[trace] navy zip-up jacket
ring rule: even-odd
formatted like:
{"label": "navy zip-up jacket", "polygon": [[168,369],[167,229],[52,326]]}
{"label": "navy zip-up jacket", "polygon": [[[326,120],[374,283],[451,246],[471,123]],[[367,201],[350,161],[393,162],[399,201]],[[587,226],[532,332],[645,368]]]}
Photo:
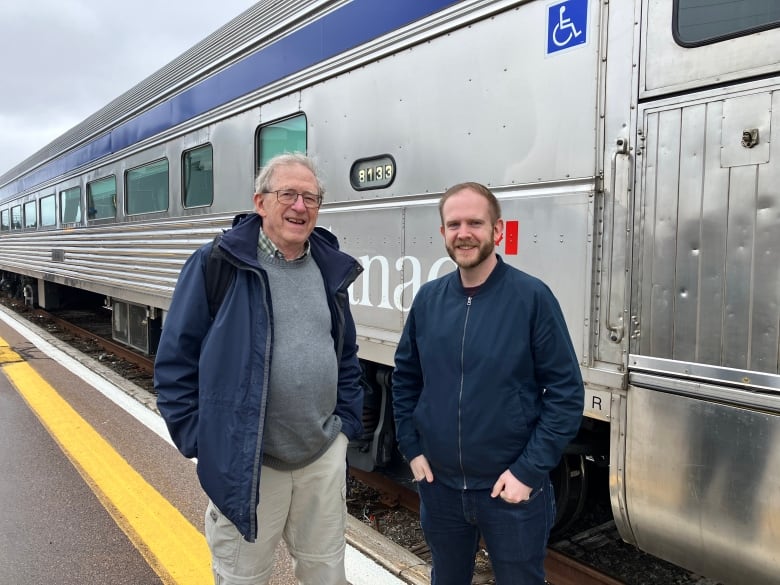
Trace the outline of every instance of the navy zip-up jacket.
{"label": "navy zip-up jacket", "polygon": [[395,357],[393,380],[393,406],[400,451],[408,461],[423,453],[429,461],[435,480],[455,489],[490,489],[506,469],[530,488],[538,488],[558,462],[566,446],[579,430],[584,404],[584,389],[579,366],[559,304],[544,282],[510,266],[498,256],[498,264],[474,296],[466,295],[457,270],[422,286],[411,307]]}
{"label": "navy zip-up jacket", "polygon": [[[259,215],[250,214],[222,236],[219,246],[226,260],[236,266],[235,278],[213,320],[210,315],[206,290],[206,266],[212,244],[204,245],[189,258],[182,269],[163,328],[155,363],[155,385],[158,395],[157,404],[177,448],[187,457],[198,457],[197,471],[201,485],[210,499],[248,541],[256,540],[258,528],[256,513],[263,448],[262,441],[265,420],[266,394],[273,348],[273,315],[267,277],[257,261],[257,243],[262,220]],[[355,325],[350,311],[347,288],[362,270],[357,260],[338,250],[338,239],[324,228],[315,228],[309,239],[311,253],[322,273],[332,320],[332,335],[339,364],[338,397],[335,413],[341,420],[341,431],[351,440],[362,434],[362,392],[359,382],[361,373],[357,353]]]}

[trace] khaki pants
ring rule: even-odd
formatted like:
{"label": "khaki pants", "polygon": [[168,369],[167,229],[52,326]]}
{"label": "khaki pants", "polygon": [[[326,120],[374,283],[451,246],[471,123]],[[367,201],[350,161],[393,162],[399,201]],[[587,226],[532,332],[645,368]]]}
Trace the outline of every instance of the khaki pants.
{"label": "khaki pants", "polygon": [[348,441],[344,434],[340,433],[333,444],[318,460],[303,468],[292,471],[278,471],[263,465],[260,480],[260,501],[257,509],[259,530],[256,542],[247,543],[231,522],[210,502],[206,510],[205,527],[207,541],[212,554],[212,565],[216,585],[265,585],[273,574],[274,552],[280,538],[284,538],[293,561],[294,570],[298,583],[304,585],[347,585],[344,564],[346,517],[346,450]]}

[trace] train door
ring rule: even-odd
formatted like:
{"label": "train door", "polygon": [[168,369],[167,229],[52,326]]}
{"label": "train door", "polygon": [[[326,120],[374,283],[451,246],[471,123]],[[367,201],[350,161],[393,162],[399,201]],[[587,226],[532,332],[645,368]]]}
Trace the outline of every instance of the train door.
{"label": "train door", "polygon": [[779,357],[780,295],[780,82],[777,56],[780,51],[780,6],[748,0],[696,8],[702,2],[644,0],[636,139],[633,264],[630,306],[632,324],[625,426],[625,501],[633,539],[641,549],[726,583],[775,583],[780,570],[777,545],[780,534],[780,380]]}

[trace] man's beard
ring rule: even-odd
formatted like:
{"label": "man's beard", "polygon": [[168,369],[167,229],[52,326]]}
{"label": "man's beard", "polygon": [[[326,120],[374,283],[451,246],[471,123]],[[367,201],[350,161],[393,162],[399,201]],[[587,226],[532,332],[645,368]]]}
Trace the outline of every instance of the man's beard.
{"label": "man's beard", "polygon": [[492,255],[496,244],[491,240],[486,241],[478,245],[478,253],[476,257],[470,260],[458,260],[456,257],[456,247],[461,244],[469,244],[474,243],[469,240],[456,240],[452,246],[446,244],[446,249],[451,259],[461,268],[465,269],[474,267],[479,265],[486,259]]}

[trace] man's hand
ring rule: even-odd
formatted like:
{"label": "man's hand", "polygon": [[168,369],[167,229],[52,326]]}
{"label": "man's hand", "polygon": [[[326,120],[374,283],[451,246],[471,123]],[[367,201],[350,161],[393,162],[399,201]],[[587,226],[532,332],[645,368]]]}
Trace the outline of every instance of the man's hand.
{"label": "man's hand", "polygon": [[420,482],[424,480],[430,483],[434,480],[433,474],[426,457],[423,455],[419,455],[410,461],[410,467],[415,481]]}
{"label": "man's hand", "polygon": [[494,485],[490,496],[494,498],[500,496],[506,503],[515,504],[528,500],[533,489],[520,481],[507,469],[499,478]]}

